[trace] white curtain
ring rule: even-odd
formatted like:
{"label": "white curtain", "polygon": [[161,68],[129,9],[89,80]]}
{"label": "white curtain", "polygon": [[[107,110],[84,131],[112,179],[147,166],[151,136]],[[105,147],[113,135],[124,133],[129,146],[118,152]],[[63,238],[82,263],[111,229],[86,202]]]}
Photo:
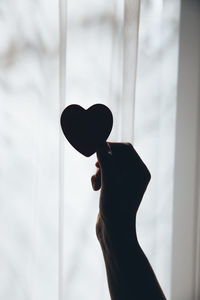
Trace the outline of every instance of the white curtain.
{"label": "white curtain", "polygon": [[40,0],[36,1],[26,0],[17,1],[9,0],[0,2],[0,33],[1,37],[0,48],[0,125],[0,138],[1,142],[0,157],[0,285],[0,298],[6,300],[49,299],[56,300],[58,293],[58,212],[59,190],[59,105],[58,88],[59,84],[58,77],[59,58],[58,51],[59,36],[58,25],[58,5],[57,1]]}
{"label": "white curtain", "polygon": [[179,10],[179,0],[151,0],[147,1],[117,0],[108,1],[86,0],[81,1],[75,0],[27,0],[15,1],[7,0],[0,3],[1,18],[0,77],[1,131],[0,208],[0,298],[6,300],[15,299],[52,300],[109,299],[104,265],[101,250],[95,235],[95,224],[98,211],[98,193],[91,191],[90,178],[94,171],[95,155],[88,159],[83,157],[68,144],[61,133],[59,122],[60,111],[66,106],[75,102],[86,108],[95,103],[104,103],[110,107],[114,116],[114,125],[110,140],[132,142],[152,173],[152,180],[140,209],[137,222],[139,239],[144,250],[153,266],[166,295],[170,295],[170,273],[172,217],[172,196],[173,180],[177,71]]}

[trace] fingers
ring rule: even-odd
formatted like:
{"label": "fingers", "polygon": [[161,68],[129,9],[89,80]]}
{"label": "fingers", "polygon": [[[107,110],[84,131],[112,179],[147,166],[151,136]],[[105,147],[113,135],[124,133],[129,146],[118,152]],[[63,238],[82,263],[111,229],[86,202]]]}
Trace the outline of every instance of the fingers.
{"label": "fingers", "polygon": [[108,143],[105,142],[98,150],[97,153],[98,162],[100,167],[102,171],[102,173],[106,172],[110,167],[112,154],[111,149]]}
{"label": "fingers", "polygon": [[132,176],[132,171],[136,172],[140,166],[140,160],[138,155],[133,147],[130,143],[105,143],[98,149],[97,154],[98,161],[95,166],[101,170],[98,174],[98,176],[94,175],[91,180],[92,180],[93,190],[97,190],[101,188],[101,186],[109,186],[118,179],[124,174]]}
{"label": "fingers", "polygon": [[[96,174],[95,174],[91,177],[91,181],[92,187],[94,191],[98,191],[101,187],[101,172],[99,167],[96,172]],[[97,166],[97,163],[96,164]]]}
{"label": "fingers", "polygon": [[100,168],[100,165],[98,161],[95,163],[95,166],[98,168]]}

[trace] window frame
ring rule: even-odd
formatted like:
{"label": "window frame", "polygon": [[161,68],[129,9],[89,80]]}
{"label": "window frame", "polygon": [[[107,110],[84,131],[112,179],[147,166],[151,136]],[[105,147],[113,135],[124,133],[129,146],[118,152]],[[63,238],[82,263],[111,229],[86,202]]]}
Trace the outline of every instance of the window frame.
{"label": "window frame", "polygon": [[200,68],[200,38],[199,34],[200,24],[200,3],[196,0],[186,1],[188,0],[182,0],[181,4],[180,27],[179,54],[178,94],[177,99],[175,160],[174,177],[173,225],[172,238],[172,256],[171,279],[171,300],[186,299],[199,299],[200,292],[199,287],[200,276],[199,267],[200,256],[199,249],[200,244],[199,237],[200,220],[199,207],[199,192],[198,188],[199,176],[199,167],[200,157],[199,152],[200,148],[198,134],[200,127],[200,94],[199,90]]}

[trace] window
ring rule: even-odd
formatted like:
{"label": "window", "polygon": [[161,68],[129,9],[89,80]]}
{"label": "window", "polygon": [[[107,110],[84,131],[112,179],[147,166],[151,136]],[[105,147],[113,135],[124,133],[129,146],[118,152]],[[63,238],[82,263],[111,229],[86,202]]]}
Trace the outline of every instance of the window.
{"label": "window", "polygon": [[198,86],[199,80],[200,43],[199,38],[200,7],[196,0],[134,0],[101,0],[59,0],[26,0],[16,1],[6,0],[0,4],[1,17],[0,76],[1,131],[0,180],[0,237],[0,299],[67,300],[85,299],[106,300],[109,296],[102,254],[95,235],[95,226],[98,209],[98,193],[91,189],[90,178],[95,170],[96,157],[85,158],[75,151],[66,141],[61,132],[59,122],[61,109],[72,103],[77,103],[86,108],[95,103],[103,103],[109,106],[114,116],[114,126],[109,141],[131,141],[151,171],[152,179],[144,198],[138,214],[137,225],[139,240],[153,267],[167,298],[172,300],[197,299],[199,295],[197,262],[199,257],[198,232],[198,168],[199,90]]}

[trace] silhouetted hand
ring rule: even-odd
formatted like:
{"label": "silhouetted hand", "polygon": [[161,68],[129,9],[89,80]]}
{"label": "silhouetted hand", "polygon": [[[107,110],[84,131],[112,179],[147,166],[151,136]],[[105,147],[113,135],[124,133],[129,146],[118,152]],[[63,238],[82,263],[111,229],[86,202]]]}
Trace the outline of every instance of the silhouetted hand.
{"label": "silhouetted hand", "polygon": [[166,299],[149,262],[139,244],[137,238],[135,221],[136,219],[136,214],[144,193],[151,177],[147,168],[131,144],[115,143],[105,143],[97,153],[98,162],[96,163],[97,171],[91,178],[93,189],[98,191],[101,187],[100,200],[100,206],[96,229],[97,236],[103,252],[106,267],[108,283],[111,297],[112,300],[145,300],[149,299],[156,300],[161,300]]}
{"label": "silhouetted hand", "polygon": [[147,168],[131,144],[119,143],[105,143],[97,153],[98,161],[96,164],[97,168],[97,173],[91,177],[93,189],[97,190],[101,188],[100,201],[100,214],[105,220],[113,222],[119,218],[123,221],[129,220],[135,218],[136,213],[144,193],[151,177]]}

